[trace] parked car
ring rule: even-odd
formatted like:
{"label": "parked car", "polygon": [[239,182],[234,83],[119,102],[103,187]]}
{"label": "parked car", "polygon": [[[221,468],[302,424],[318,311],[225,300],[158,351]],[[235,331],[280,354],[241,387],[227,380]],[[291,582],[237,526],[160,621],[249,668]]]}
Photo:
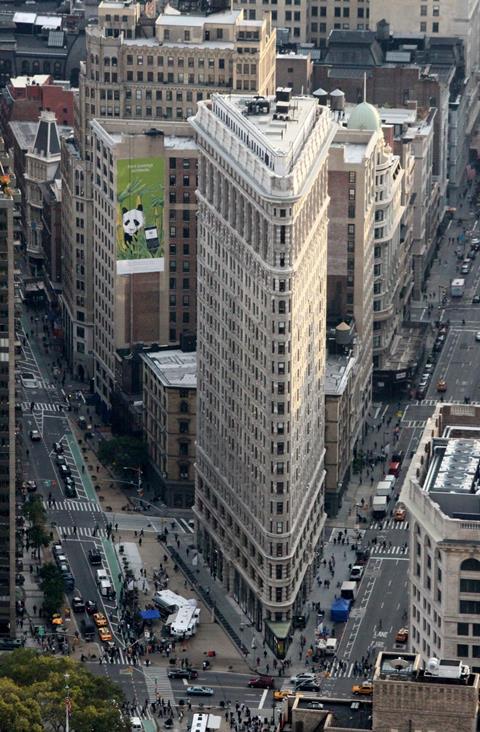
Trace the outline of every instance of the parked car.
{"label": "parked car", "polygon": [[69,477],[71,477],[71,470],[69,466],[65,465],[61,465],[57,467],[60,475],[64,480]]}
{"label": "parked car", "polygon": [[72,608],[74,613],[83,613],[85,610],[85,604],[83,600],[80,596],[76,596],[72,598]]}
{"label": "parked car", "polygon": [[213,696],[214,692],[213,688],[209,687],[201,686],[189,686],[186,690],[186,695],[205,696]]}
{"label": "parked car", "polygon": [[474,295],[472,299],[472,304],[479,304],[480,302],[480,295]]}
{"label": "parked car", "polygon": [[31,441],[40,441],[42,438],[41,434],[38,430],[34,429],[32,429],[29,434],[30,436]]}
{"label": "parked car", "polygon": [[65,496],[68,498],[75,498],[77,497],[77,493],[76,488],[74,482],[66,482],[65,487]]}
{"label": "parked car", "polygon": [[272,689],[274,688],[274,681],[273,677],[267,676],[261,676],[257,677],[251,678],[248,682],[247,686],[251,688]]}
{"label": "parked car", "polygon": [[475,339],[476,341],[480,341],[480,331],[477,331],[475,335]]}
{"label": "parked car", "polygon": [[55,459],[56,466],[67,465],[67,461],[65,455],[61,454],[57,454],[56,458]]}
{"label": "parked car", "polygon": [[38,486],[37,487],[37,482],[34,480],[26,480],[28,481],[23,481],[22,486],[26,491],[31,493],[36,491]]}
{"label": "parked car", "polygon": [[97,612],[97,604],[96,602],[91,600],[87,600],[85,603],[85,610],[88,615],[92,615]]}
{"label": "parked car", "polygon": [[54,442],[53,445],[53,451],[58,455],[62,454],[63,452],[63,446],[61,442]]}

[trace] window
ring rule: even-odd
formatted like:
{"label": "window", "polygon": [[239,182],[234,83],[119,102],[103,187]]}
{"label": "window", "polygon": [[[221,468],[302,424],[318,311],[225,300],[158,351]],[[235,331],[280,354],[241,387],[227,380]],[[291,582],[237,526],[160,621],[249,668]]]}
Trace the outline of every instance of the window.
{"label": "window", "polygon": [[434,6],[433,9],[433,15],[434,17],[438,17],[439,15],[439,8],[438,6]]}
{"label": "window", "polygon": [[420,25],[420,32],[422,33],[426,33],[427,31],[427,26],[426,22],[421,22]]}
{"label": "window", "polygon": [[420,8],[420,15],[423,17],[427,16],[427,5],[421,5]]}
{"label": "window", "polygon": [[433,22],[432,25],[432,33],[439,33],[439,23],[437,22]]}
{"label": "window", "polygon": [[460,600],[459,606],[459,610],[460,614],[469,614],[480,615],[480,602],[471,600]]}
{"label": "window", "polygon": [[469,653],[469,646],[465,644],[458,644],[457,647],[457,656],[460,657],[468,657]]}
{"label": "window", "polygon": [[460,592],[472,593],[476,594],[480,593],[480,580],[468,579],[460,579]]}
{"label": "window", "polygon": [[467,623],[457,623],[457,634],[463,636],[468,636],[469,634],[469,624]]}
{"label": "window", "polygon": [[476,559],[472,558],[468,558],[461,563],[460,567],[460,571],[480,572],[480,561]]}

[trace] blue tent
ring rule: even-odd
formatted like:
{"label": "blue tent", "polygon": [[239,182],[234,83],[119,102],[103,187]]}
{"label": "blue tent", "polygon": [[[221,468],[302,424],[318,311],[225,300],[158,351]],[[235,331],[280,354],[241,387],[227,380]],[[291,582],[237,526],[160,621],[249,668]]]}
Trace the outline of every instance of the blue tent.
{"label": "blue tent", "polygon": [[158,610],[156,609],[148,609],[140,612],[141,619],[148,620],[160,619],[160,614]]}
{"label": "blue tent", "polygon": [[350,606],[350,601],[343,598],[339,598],[333,602],[330,611],[330,619],[334,622],[347,622],[349,616]]}

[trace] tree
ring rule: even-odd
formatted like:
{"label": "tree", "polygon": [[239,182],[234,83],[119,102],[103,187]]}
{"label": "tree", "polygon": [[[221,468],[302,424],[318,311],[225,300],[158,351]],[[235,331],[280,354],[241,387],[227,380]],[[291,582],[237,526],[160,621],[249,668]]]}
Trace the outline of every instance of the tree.
{"label": "tree", "polygon": [[72,732],[129,732],[130,726],[120,711],[123,700],[123,694],[118,686],[104,677],[94,676],[81,664],[68,657],[43,656],[31,649],[22,649],[0,657],[0,729],[12,732],[41,732],[45,729],[62,732],[65,724],[65,702],[68,683],[68,697],[71,703],[70,728]]}
{"label": "tree", "polygon": [[25,503],[23,511],[25,516],[31,525],[28,530],[28,539],[35,548],[40,558],[40,546],[48,546],[50,539],[46,529],[46,523],[47,515],[45,509],[39,496],[33,496],[30,500]]}
{"label": "tree", "polygon": [[109,440],[105,440],[99,445],[98,457],[101,462],[121,468],[124,467],[144,467],[148,462],[148,452],[145,443],[139,439],[126,436],[120,436]]}
{"label": "tree", "polygon": [[59,611],[63,603],[64,593],[64,585],[63,576],[60,570],[57,566],[50,562],[43,565],[39,570],[40,584],[40,588],[44,594],[44,599],[43,606],[48,615],[52,616],[55,612]]}

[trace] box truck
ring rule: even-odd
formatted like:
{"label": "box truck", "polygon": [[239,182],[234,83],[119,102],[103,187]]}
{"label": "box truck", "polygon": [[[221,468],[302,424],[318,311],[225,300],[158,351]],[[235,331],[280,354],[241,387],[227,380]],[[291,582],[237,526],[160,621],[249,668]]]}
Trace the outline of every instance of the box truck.
{"label": "box truck", "polygon": [[387,512],[387,496],[376,496],[373,498],[372,509],[372,513],[374,518],[379,519],[384,518]]}

